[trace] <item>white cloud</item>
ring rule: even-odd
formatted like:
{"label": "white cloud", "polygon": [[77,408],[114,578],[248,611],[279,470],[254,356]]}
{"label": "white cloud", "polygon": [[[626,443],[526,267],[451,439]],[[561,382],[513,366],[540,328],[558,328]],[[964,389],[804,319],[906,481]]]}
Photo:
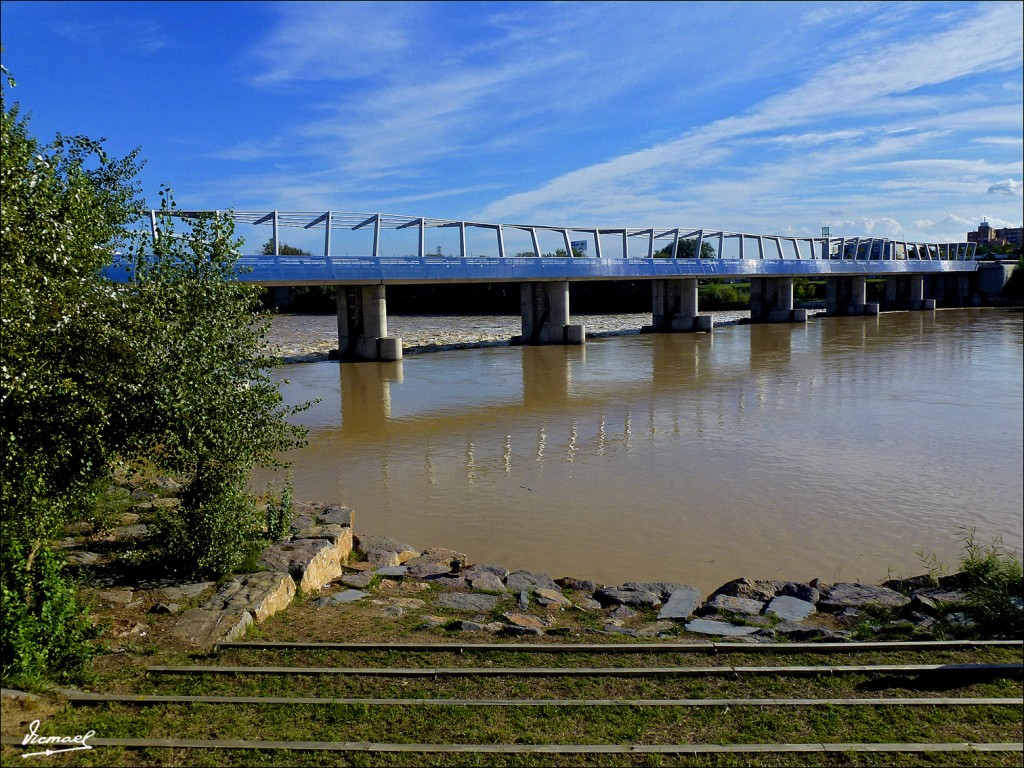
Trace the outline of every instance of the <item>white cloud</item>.
{"label": "white cloud", "polygon": [[994,194],[1002,194],[1014,196],[1024,196],[1024,183],[1015,179],[1007,179],[991,184],[988,188],[988,192]]}

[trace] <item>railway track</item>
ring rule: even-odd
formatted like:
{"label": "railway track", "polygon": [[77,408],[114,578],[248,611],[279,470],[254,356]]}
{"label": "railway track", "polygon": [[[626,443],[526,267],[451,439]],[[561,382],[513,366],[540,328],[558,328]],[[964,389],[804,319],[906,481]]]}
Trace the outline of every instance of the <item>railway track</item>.
{"label": "railway track", "polygon": [[[768,761],[765,765],[854,764],[878,755],[971,754],[975,764],[1015,764],[1023,750],[1022,641],[949,641],[945,642],[760,644],[718,643],[597,644],[351,643],[222,643],[214,652],[216,663],[148,666],[132,691],[63,692],[70,706],[59,725],[63,731],[94,729],[97,764],[110,760],[150,762],[166,749],[187,765],[197,751],[266,752],[279,762],[298,760],[301,753],[323,753],[324,764],[350,761],[358,753],[372,761],[436,760],[453,765],[519,755],[540,765],[564,756],[620,757],[662,755],[689,765],[709,755]],[[821,739],[822,722],[834,723],[829,740]],[[751,664],[732,663],[747,656]]]}

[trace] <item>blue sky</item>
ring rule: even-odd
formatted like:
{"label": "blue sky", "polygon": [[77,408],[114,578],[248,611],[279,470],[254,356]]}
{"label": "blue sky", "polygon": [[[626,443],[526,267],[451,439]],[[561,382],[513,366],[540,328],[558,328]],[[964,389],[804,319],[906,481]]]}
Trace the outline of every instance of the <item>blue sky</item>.
{"label": "blue sky", "polygon": [[984,216],[995,226],[1021,225],[1024,160],[1024,40],[1021,3],[418,3],[5,2],[1,5],[3,61],[19,83],[9,97],[32,115],[31,128],[43,140],[58,132],[104,137],[115,154],[140,146],[147,162],[142,181],[151,205],[161,182],[173,186],[179,205],[192,208],[372,211],[504,223],[568,226],[684,226],[809,236],[828,224],[833,234],[958,241]]}

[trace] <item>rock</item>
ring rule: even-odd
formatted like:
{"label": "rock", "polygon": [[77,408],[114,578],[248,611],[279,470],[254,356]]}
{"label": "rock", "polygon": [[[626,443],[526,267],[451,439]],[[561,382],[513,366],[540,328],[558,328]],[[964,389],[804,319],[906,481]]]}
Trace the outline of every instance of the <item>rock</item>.
{"label": "rock", "polygon": [[421,558],[413,558],[405,563],[408,568],[407,575],[413,578],[424,578],[437,575],[445,575],[450,574],[450,564],[438,561],[421,561]]}
{"label": "rock", "polygon": [[201,607],[208,610],[214,610],[228,613],[242,611],[248,611],[255,622],[260,622],[287,607],[295,595],[296,586],[294,581],[288,573],[278,572],[261,572],[234,577],[228,581],[210,598]]}
{"label": "rock", "polygon": [[352,549],[353,539],[352,528],[335,524],[314,524],[297,530],[293,524],[293,531],[292,540],[317,539],[324,539],[331,542],[337,550],[339,559],[343,561],[347,559]]}
{"label": "rock", "polygon": [[544,630],[533,627],[526,627],[513,625],[504,625],[500,633],[504,635],[513,636],[541,636],[544,634]]}
{"label": "rock", "polygon": [[564,607],[572,605],[572,602],[559,591],[547,589],[540,589],[535,592],[536,601],[542,606],[560,606]]}
{"label": "rock", "polygon": [[959,590],[940,587],[933,587],[916,590],[911,597],[912,606],[920,610],[925,610],[933,614],[941,612],[942,609],[966,604],[970,601],[967,594]]}
{"label": "rock", "polygon": [[700,601],[700,594],[697,589],[687,586],[681,586],[670,593],[667,600],[662,607],[658,615],[658,619],[685,619],[690,617]]}
{"label": "rock", "polygon": [[458,611],[464,611],[484,614],[493,611],[497,606],[499,600],[496,596],[480,594],[453,593],[442,595],[435,601],[435,605]]}
{"label": "rock", "polygon": [[659,621],[637,628],[637,636],[642,637],[656,637],[666,632],[673,630],[676,625],[670,621]]}
{"label": "rock", "polygon": [[888,580],[882,583],[882,586],[909,596],[915,591],[939,586],[938,580],[933,576],[928,574],[913,577]]}
{"label": "rock", "polygon": [[117,539],[134,539],[143,538],[148,535],[148,526],[144,524],[135,524],[133,525],[122,526],[113,528],[109,531],[109,535]]}
{"label": "rock", "polygon": [[573,601],[574,605],[580,609],[589,612],[600,611],[602,608],[601,604],[597,601],[590,597],[583,596],[574,598]]}
{"label": "rock", "polygon": [[[410,568],[410,576],[420,578],[424,575],[430,575],[440,573],[449,573],[451,569],[451,563],[456,560],[464,564],[467,558],[465,554],[454,550],[438,547],[425,549],[419,556],[407,560],[404,564]],[[443,570],[436,569],[443,568]]]}
{"label": "rock", "polygon": [[774,615],[784,620],[798,622],[816,612],[814,603],[794,597],[781,595],[774,598],[765,609],[766,613]]}
{"label": "rock", "polygon": [[215,582],[209,581],[184,584],[177,586],[169,587],[165,587],[158,590],[163,597],[170,601],[185,601],[197,597],[216,586]]}
{"label": "rock", "polygon": [[849,640],[849,634],[835,631],[824,627],[803,625],[784,621],[772,628],[775,633],[783,635],[792,641],[810,641],[841,642]]}
{"label": "rock", "polygon": [[155,614],[173,615],[178,614],[181,610],[181,606],[176,603],[158,603],[151,608],[149,612]]}
{"label": "rock", "polygon": [[975,621],[967,614],[963,612],[959,612],[946,615],[945,620],[948,625],[956,629],[967,630],[973,629],[976,625]]}
{"label": "rock", "polygon": [[75,551],[68,554],[66,558],[68,564],[72,565],[85,566],[94,565],[101,559],[100,555],[92,552],[82,551]]}
{"label": "rock", "polygon": [[240,639],[254,620],[248,611],[225,612],[201,608],[193,608],[184,613],[171,631],[172,636],[185,642],[201,646],[205,646],[220,642],[228,642]]}
{"label": "rock", "polygon": [[371,570],[367,570],[359,573],[343,576],[340,580],[342,584],[354,588],[361,589],[366,588],[375,577],[375,571]]}
{"label": "rock", "polygon": [[625,605],[639,607],[655,607],[661,605],[662,601],[660,595],[647,590],[624,587],[606,587],[595,592],[594,596],[603,606],[616,605]]}
{"label": "rock", "polygon": [[124,513],[120,516],[120,520],[121,525],[125,526],[129,526],[138,523],[140,519],[140,515],[135,513]]}
{"label": "rock", "polygon": [[836,583],[824,594],[819,602],[819,609],[831,612],[839,611],[845,608],[862,608],[869,607],[891,609],[901,608],[909,603],[910,599],[893,590],[886,587],[849,583]]}
{"label": "rock", "polygon": [[92,522],[82,521],[65,524],[63,528],[64,533],[69,536],[81,536],[91,534],[93,530],[94,526]]}
{"label": "rock", "polygon": [[667,582],[628,582],[621,586],[625,589],[640,590],[649,592],[658,596],[663,601],[667,601],[672,594],[681,591],[691,591],[696,592],[695,588],[683,584]]}
{"label": "rock", "polygon": [[343,572],[337,549],[328,541],[317,538],[274,544],[264,550],[259,559],[260,564],[269,570],[285,572],[291,575],[298,587],[307,595],[318,591],[325,585],[341,576]]}
{"label": "rock", "polygon": [[450,629],[454,629],[462,631],[473,631],[477,632],[484,631],[485,629],[484,625],[476,622],[465,620],[459,620],[448,626]]}
{"label": "rock", "polygon": [[760,628],[753,626],[741,626],[713,620],[703,619],[694,619],[687,622],[684,626],[686,631],[695,633],[724,636],[736,636],[749,635],[757,632]]}
{"label": "rock", "polygon": [[344,565],[346,569],[352,570],[360,572],[368,570],[372,570],[374,566],[370,563],[365,561],[357,561],[355,562],[349,562]]}
{"label": "rock", "polygon": [[518,601],[517,599],[518,606],[521,611],[527,611],[529,608],[529,593],[526,591],[521,591],[518,596]]}
{"label": "rock", "polygon": [[620,621],[628,621],[640,615],[639,612],[624,605],[618,605],[609,612],[609,618]]}
{"label": "rock", "polygon": [[506,625],[501,622],[494,621],[484,624],[484,629],[489,632],[493,633],[497,633],[502,631],[505,629]]}
{"label": "rock", "polygon": [[600,587],[596,583],[590,580],[583,580],[570,577],[564,577],[555,579],[555,583],[562,588],[586,593],[591,595]]}
{"label": "rock", "polygon": [[419,626],[424,629],[435,628],[439,628],[444,626],[450,621],[446,618],[432,615],[422,615],[421,618],[424,622]]}
{"label": "rock", "polygon": [[519,570],[509,573],[505,578],[505,584],[509,591],[516,592],[534,592],[539,589],[547,589],[555,591],[559,591],[558,585],[547,575],[523,570]]}
{"label": "rock", "polygon": [[542,620],[529,614],[514,612],[507,612],[502,616],[511,626],[523,628],[527,628],[544,629],[549,625]]}
{"label": "rock", "polygon": [[319,598],[313,601],[312,605],[316,607],[324,607],[332,605],[338,605],[346,603],[358,601],[368,596],[368,593],[354,589],[349,589],[327,596]]}
{"label": "rock", "polygon": [[418,557],[420,553],[407,545],[389,537],[374,535],[356,535],[360,551],[365,552],[367,561],[379,566],[385,566],[399,565],[414,558]]}
{"label": "rock", "polygon": [[146,624],[140,622],[133,625],[133,626],[126,634],[127,636],[138,637],[143,637],[147,635],[149,628]]}
{"label": "rock", "polygon": [[133,589],[109,589],[97,591],[97,596],[106,603],[114,605],[126,605],[132,602],[134,595]]}
{"label": "rock", "polygon": [[344,527],[352,528],[354,524],[354,512],[346,506],[335,504],[325,506],[325,507],[315,512],[316,517],[324,524],[333,524],[340,525]]}
{"label": "rock", "polygon": [[464,579],[468,587],[474,590],[480,591],[504,593],[508,591],[507,587],[502,581],[500,577],[493,573],[481,572],[482,573],[464,577]]}
{"label": "rock", "polygon": [[407,566],[398,565],[400,566],[390,566],[377,569],[374,573],[374,575],[388,578],[400,578],[407,574]]}
{"label": "rock", "polygon": [[712,598],[720,594],[732,597],[737,597],[767,602],[774,598],[779,591],[784,588],[787,582],[776,580],[752,580],[745,578],[741,578],[729,582],[717,589],[711,596]]}
{"label": "rock", "polygon": [[702,606],[701,614],[726,612],[737,615],[750,616],[759,615],[763,610],[766,603],[758,600],[728,596],[724,594],[717,594]]}
{"label": "rock", "polygon": [[398,552],[387,550],[372,550],[363,552],[368,562],[375,568],[395,566],[401,563],[400,557]]}
{"label": "rock", "polygon": [[777,596],[792,597],[802,601],[809,602],[813,605],[819,601],[820,597],[820,590],[812,585],[796,582],[787,582],[782,589],[778,592]]}
{"label": "rock", "polygon": [[381,613],[386,617],[395,618],[401,617],[405,613],[405,609],[400,606],[385,606]]}

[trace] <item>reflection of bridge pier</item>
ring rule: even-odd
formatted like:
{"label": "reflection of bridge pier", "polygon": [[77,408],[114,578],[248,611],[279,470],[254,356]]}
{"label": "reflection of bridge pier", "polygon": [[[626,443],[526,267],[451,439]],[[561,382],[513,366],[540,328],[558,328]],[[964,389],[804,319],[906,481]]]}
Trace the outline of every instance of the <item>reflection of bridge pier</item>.
{"label": "reflection of bridge pier", "polygon": [[371,285],[338,285],[336,293],[339,347],[337,353],[338,358],[344,360],[394,361],[402,359],[402,342],[400,338],[388,336],[387,324],[385,286],[381,284]]}
{"label": "reflection of bridge pier", "polygon": [[867,277],[860,274],[848,277],[827,277],[826,282],[826,313],[830,316],[859,315],[877,315],[880,308],[878,303],[867,303]]}
{"label": "reflection of bridge pier", "polygon": [[709,315],[698,315],[698,278],[685,278],[670,280],[652,280],[652,325],[649,330],[660,333],[670,332],[713,331],[713,317]]}
{"label": "reflection of bridge pier", "polygon": [[521,302],[522,334],[511,339],[513,344],[535,345],[544,344],[583,344],[585,337],[585,326],[569,324],[569,281],[556,282],[525,282],[521,284]]}
{"label": "reflection of bridge pier", "polygon": [[762,323],[807,322],[807,309],[794,309],[793,277],[788,276],[780,277],[752,277],[750,281],[751,323]]}
{"label": "reflection of bridge pier", "polygon": [[391,415],[391,397],[390,388],[392,382],[402,383],[403,377],[403,365],[401,361],[374,364],[343,364],[339,366],[341,402],[341,427],[348,433],[380,431],[384,427]]}
{"label": "reflection of bridge pier", "polygon": [[563,405],[569,401],[571,380],[571,363],[585,361],[585,348],[532,348],[523,350],[522,359],[523,405],[529,407],[539,405],[548,405],[553,402]]}

